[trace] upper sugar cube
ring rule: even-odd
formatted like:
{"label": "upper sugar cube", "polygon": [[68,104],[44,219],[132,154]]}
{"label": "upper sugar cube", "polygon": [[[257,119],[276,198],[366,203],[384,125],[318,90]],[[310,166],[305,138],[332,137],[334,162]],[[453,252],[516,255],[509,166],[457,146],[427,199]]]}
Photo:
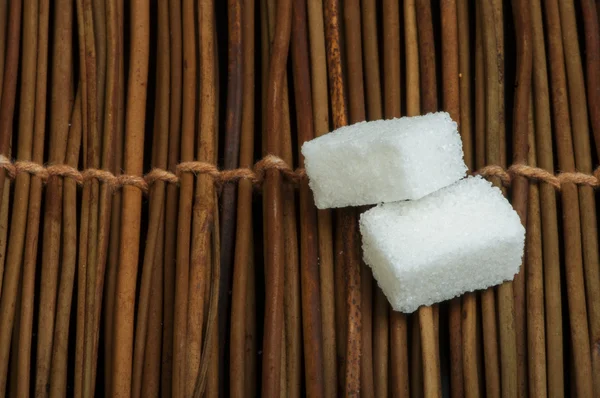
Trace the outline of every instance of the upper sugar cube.
{"label": "upper sugar cube", "polygon": [[525,231],[517,214],[498,188],[480,177],[469,177],[419,200],[382,204],[362,214],[360,221],[364,260],[372,269],[375,278],[395,311],[413,313],[420,305],[429,305],[455,297],[465,292],[483,289],[512,279],[519,270],[524,249]]}
{"label": "upper sugar cube", "polygon": [[410,199],[418,199],[452,183],[464,177],[467,169],[463,159],[462,143],[455,123],[445,111],[420,116],[365,122],[343,127],[307,142],[302,147],[302,153],[305,158],[305,167],[314,196],[316,205],[319,209],[372,204]]}

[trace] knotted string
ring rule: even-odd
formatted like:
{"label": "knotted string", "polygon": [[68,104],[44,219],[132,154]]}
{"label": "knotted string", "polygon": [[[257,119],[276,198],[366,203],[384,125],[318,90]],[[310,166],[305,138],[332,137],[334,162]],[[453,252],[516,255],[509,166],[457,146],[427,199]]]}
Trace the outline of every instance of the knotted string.
{"label": "knotted string", "polygon": [[[230,170],[219,170],[214,164],[197,161],[182,162],[176,166],[175,172],[162,169],[155,168],[143,176],[138,176],[122,174],[116,175],[109,171],[91,168],[81,171],[71,166],[63,164],[57,165],[43,165],[35,162],[18,160],[13,162],[5,156],[0,155],[0,169],[5,170],[9,178],[14,179],[19,173],[26,173],[40,178],[44,184],[52,177],[70,178],[76,181],[78,185],[82,185],[86,182],[94,179],[104,183],[114,190],[127,186],[135,186],[147,194],[151,186],[158,181],[170,184],[178,184],[182,173],[191,173],[195,175],[208,175],[218,184],[236,182],[243,179],[250,181],[255,186],[261,185],[268,170],[278,170],[287,181],[296,184],[306,177],[306,171],[301,168],[294,170],[282,159],[274,155],[268,155],[260,160],[251,168],[241,168]],[[570,183],[577,185],[590,186],[596,189],[600,187],[600,166],[595,170],[593,175],[577,172],[563,172],[555,175],[543,169],[522,164],[513,164],[507,169],[494,165],[488,165],[473,174],[482,176],[486,178],[497,177],[508,187],[515,176],[521,176],[533,181],[541,181],[549,184],[559,191],[562,185]]]}

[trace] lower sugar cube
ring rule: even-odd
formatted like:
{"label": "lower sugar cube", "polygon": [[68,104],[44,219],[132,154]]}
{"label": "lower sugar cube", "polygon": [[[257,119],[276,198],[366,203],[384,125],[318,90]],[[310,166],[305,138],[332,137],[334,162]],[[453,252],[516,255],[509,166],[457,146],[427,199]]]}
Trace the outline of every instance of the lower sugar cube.
{"label": "lower sugar cube", "polygon": [[448,185],[465,176],[466,168],[463,158],[462,142],[455,123],[446,112],[441,112],[419,116],[359,123],[340,128],[335,131],[304,143],[302,150],[305,160],[305,167],[314,196],[316,205],[319,209],[381,203],[409,199],[417,199]]}
{"label": "lower sugar cube", "polygon": [[413,313],[419,306],[429,305],[455,297],[465,292],[483,289],[512,279],[519,270],[524,248],[525,231],[517,214],[498,188],[480,177],[469,177],[438,191],[419,200],[382,204],[362,214],[360,221],[364,260],[372,269],[375,278],[395,311]]}

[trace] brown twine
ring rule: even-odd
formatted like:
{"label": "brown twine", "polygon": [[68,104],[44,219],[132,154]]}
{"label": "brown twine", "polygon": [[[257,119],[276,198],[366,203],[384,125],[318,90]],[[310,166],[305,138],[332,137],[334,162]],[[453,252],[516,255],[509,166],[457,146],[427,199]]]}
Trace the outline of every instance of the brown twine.
{"label": "brown twine", "polygon": [[[191,173],[195,175],[208,175],[218,184],[236,182],[243,179],[251,181],[253,185],[260,187],[268,170],[278,170],[289,182],[297,183],[307,176],[305,170],[300,168],[294,170],[282,159],[273,155],[268,155],[259,161],[251,168],[240,168],[232,170],[220,170],[213,164],[197,161],[183,162],[177,165],[175,173],[166,170],[154,168],[144,176],[122,175],[115,175],[109,171],[91,168],[81,171],[68,165],[44,165],[30,161],[12,161],[0,154],[0,168],[5,170],[9,178],[14,179],[19,173],[26,173],[36,176],[45,184],[50,177],[57,177],[70,178],[76,181],[78,185],[82,185],[87,181],[95,179],[106,184],[114,190],[126,186],[136,187],[147,193],[151,185],[158,181],[171,184],[178,184],[182,173]],[[600,187],[600,166],[595,170],[593,175],[577,172],[565,172],[555,175],[543,169],[522,164],[514,164],[507,169],[494,165],[487,165],[473,174],[481,175],[486,178],[498,177],[504,185],[509,186],[514,176],[521,176],[531,180],[546,182],[559,191],[563,184],[571,183],[577,185],[591,186],[596,189]]]}

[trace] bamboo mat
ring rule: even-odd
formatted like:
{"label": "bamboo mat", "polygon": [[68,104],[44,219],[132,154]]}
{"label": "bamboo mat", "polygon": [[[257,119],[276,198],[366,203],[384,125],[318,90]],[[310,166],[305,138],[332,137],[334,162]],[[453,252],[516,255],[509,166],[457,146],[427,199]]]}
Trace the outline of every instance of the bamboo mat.
{"label": "bamboo mat", "polygon": [[[600,128],[600,2],[596,0],[62,0],[0,0],[0,397],[170,397],[303,397],[442,397],[600,397],[600,266],[598,231]],[[366,120],[418,115],[445,109],[458,122],[467,166],[503,188],[528,231],[522,271],[512,281],[404,315],[393,311],[362,260],[357,218],[363,209],[316,210],[303,168],[302,143],[342,126]]]}

